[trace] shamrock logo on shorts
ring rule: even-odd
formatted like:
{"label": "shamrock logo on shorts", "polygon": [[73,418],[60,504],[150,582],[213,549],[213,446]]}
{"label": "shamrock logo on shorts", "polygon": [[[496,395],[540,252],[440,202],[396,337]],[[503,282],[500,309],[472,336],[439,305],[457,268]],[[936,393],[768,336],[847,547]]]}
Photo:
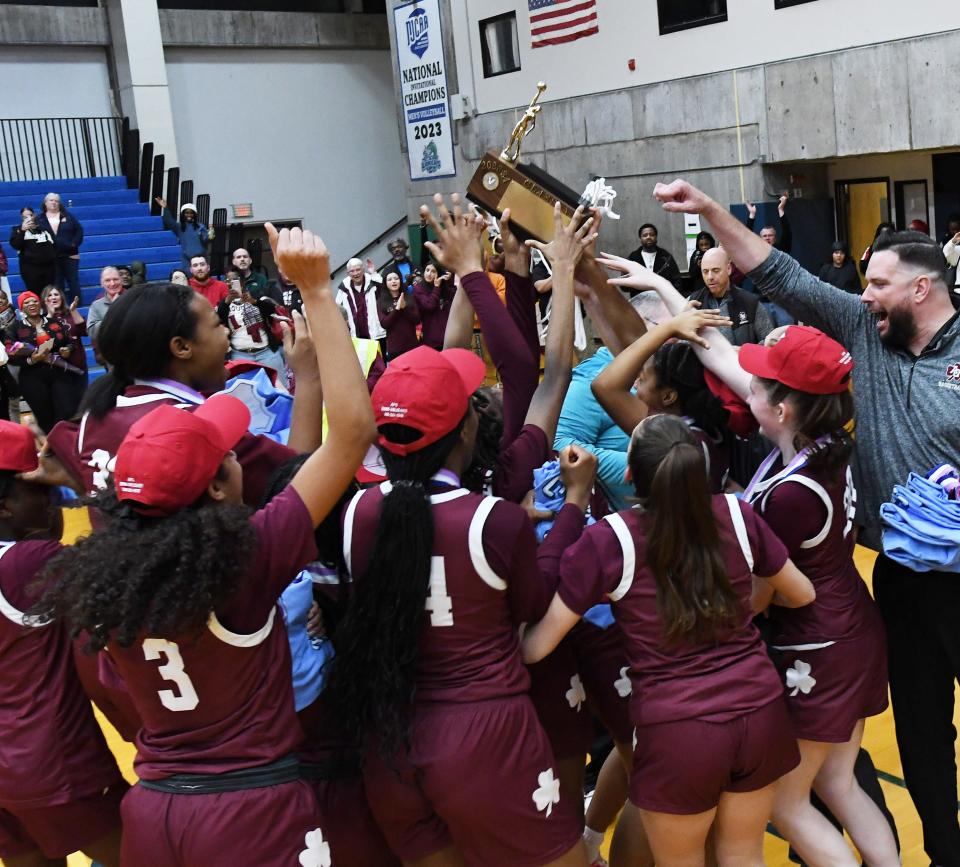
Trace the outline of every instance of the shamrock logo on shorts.
{"label": "shamrock logo on shorts", "polygon": [[627,673],[629,668],[626,666],[620,669],[620,677],[614,682],[614,686],[620,698],[626,698],[632,694],[632,683]]}
{"label": "shamrock logo on shorts", "polygon": [[809,694],[812,689],[816,684],[816,680],[810,675],[811,669],[811,665],[801,660],[797,659],[794,668],[789,668],[786,673],[786,687],[793,690],[790,694],[791,697],[797,696],[800,691],[804,694]]}
{"label": "shamrock logo on shorts", "polygon": [[571,708],[575,708],[579,714],[582,704],[586,699],[585,689],[578,674],[574,674],[570,680],[570,689],[566,691],[565,696],[568,703]]}
{"label": "shamrock logo on shorts", "polygon": [[539,788],[534,791],[532,797],[538,811],[545,812],[548,818],[551,814],[553,805],[560,801],[560,781],[554,777],[553,769],[549,768],[538,775]]}
{"label": "shamrock logo on shorts", "polygon": [[317,828],[307,833],[304,840],[306,848],[300,854],[298,859],[301,867],[331,867],[332,863],[329,844],[324,841],[321,829]]}

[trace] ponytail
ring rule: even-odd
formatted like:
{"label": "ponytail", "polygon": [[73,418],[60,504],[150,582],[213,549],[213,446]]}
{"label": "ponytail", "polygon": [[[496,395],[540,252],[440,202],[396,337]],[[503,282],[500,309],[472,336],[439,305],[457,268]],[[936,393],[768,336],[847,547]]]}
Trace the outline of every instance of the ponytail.
{"label": "ponytail", "polygon": [[[381,755],[388,758],[399,748],[409,744],[415,693],[415,683],[430,577],[434,527],[428,487],[431,477],[441,468],[460,435],[461,425],[433,444],[401,458],[382,448],[381,453],[393,487],[384,497],[368,564],[361,576],[354,575],[353,593],[340,628],[326,693],[345,733],[375,738]],[[393,442],[409,441],[409,429],[399,425],[383,425],[379,431]]]}
{"label": "ponytail", "polygon": [[657,583],[657,601],[665,642],[669,645],[684,643],[700,644],[716,640],[737,624],[744,613],[743,604],[730,583],[724,563],[703,454],[686,424],[680,419],[666,415],[648,417],[641,425],[630,447],[629,461],[637,492],[651,518],[647,534],[647,561]]}

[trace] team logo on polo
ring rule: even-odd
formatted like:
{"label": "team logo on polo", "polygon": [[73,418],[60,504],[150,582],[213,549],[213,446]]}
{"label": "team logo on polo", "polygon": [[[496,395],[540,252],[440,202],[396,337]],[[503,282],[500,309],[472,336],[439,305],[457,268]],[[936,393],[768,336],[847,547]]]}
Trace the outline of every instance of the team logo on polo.
{"label": "team logo on polo", "polygon": [[406,29],[408,46],[411,52],[421,59],[429,48],[429,17],[425,10],[417,8],[409,16],[406,23]]}
{"label": "team logo on polo", "polygon": [[948,389],[954,391],[960,391],[960,362],[954,362],[947,365],[945,372],[945,377],[938,382],[938,387]]}

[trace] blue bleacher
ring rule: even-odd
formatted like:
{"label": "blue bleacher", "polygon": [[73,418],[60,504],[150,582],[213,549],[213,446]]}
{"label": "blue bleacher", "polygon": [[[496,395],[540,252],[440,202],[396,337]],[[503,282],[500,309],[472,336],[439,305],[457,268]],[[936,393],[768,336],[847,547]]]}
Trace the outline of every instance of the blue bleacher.
{"label": "blue bleacher", "polygon": [[[20,208],[27,206],[39,210],[45,194],[56,191],[70,211],[83,225],[85,237],[81,250],[80,267],[81,292],[80,311],[85,317],[90,303],[101,294],[98,275],[104,266],[141,260],[146,263],[148,280],[166,279],[173,268],[180,267],[180,250],[174,235],[163,229],[161,218],[150,215],[150,205],[138,202],[138,190],[128,188],[124,177],[11,182],[0,183],[0,235],[10,266],[8,277],[14,301],[24,288],[20,275],[18,258],[7,242],[13,227],[20,225]],[[96,364],[89,341],[85,339],[91,381],[104,372]]]}

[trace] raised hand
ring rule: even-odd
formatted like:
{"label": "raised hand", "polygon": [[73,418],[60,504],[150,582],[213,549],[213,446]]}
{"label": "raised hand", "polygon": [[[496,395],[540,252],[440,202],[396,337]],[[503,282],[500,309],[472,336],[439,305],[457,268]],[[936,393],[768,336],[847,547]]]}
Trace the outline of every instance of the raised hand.
{"label": "raised hand", "polygon": [[590,499],[595,478],[597,465],[597,458],[592,452],[576,444],[572,444],[559,451],[560,475],[566,490],[566,503],[574,503],[584,510]]}
{"label": "raised hand", "polygon": [[508,208],[503,211],[499,224],[504,253],[504,266],[506,270],[521,276],[528,276],[530,269],[530,254],[528,248],[512,233],[511,214],[510,209]]}
{"label": "raised hand", "polygon": [[560,204],[556,203],[554,211],[555,232],[553,240],[547,244],[533,239],[526,241],[527,246],[539,250],[550,262],[555,271],[558,265],[575,268],[585,250],[596,242],[596,232],[590,232],[595,219],[591,217],[580,223],[585,209],[582,206],[578,207],[569,223],[565,227],[562,221]]}
{"label": "raised hand", "polygon": [[755,220],[757,215],[757,209],[755,204],[751,202],[747,202],[745,205],[747,210],[748,216],[750,220]]}
{"label": "raised hand", "polygon": [[625,276],[610,278],[607,282],[611,285],[642,290],[655,289],[656,279],[662,279],[651,270],[631,260],[608,253],[601,253],[597,260],[598,264],[611,270],[619,272]]}
{"label": "raised hand", "polygon": [[785,207],[788,200],[788,196],[785,192],[778,200],[778,213],[781,218],[783,218],[785,211]]}
{"label": "raised hand", "polygon": [[154,201],[162,208],[167,208],[167,202],[164,198],[157,196]]}
{"label": "raised hand", "polygon": [[430,208],[425,205],[420,207],[420,214],[426,219],[436,236],[436,242],[427,241],[425,245],[434,260],[461,277],[482,270],[481,236],[486,227],[486,220],[475,212],[464,213],[459,195],[451,195],[452,213],[448,208],[442,195],[436,193],[433,198],[439,221]]}
{"label": "raised hand", "polygon": [[317,376],[318,372],[316,355],[311,333],[307,321],[298,311],[292,311],[293,327],[285,321],[281,321],[280,325],[283,336],[284,355],[297,383],[301,382],[309,375]]}
{"label": "raised hand", "polygon": [[296,227],[290,229],[284,228],[278,232],[272,223],[265,224],[275,262],[290,281],[300,289],[302,295],[313,292],[330,289],[330,269],[329,252],[321,238],[309,230],[302,230]]}
{"label": "raised hand", "polygon": [[655,187],[653,195],[657,200],[661,202],[665,211],[675,213],[703,213],[712,204],[712,199],[704,193],[689,183],[681,179],[677,179],[668,184],[658,183]]}
{"label": "raised hand", "polygon": [[667,323],[675,337],[697,344],[706,349],[710,348],[709,342],[698,333],[704,328],[711,327],[728,327],[732,325],[732,321],[718,310],[712,309],[699,309],[699,302],[690,302],[691,305],[671,319]]}

